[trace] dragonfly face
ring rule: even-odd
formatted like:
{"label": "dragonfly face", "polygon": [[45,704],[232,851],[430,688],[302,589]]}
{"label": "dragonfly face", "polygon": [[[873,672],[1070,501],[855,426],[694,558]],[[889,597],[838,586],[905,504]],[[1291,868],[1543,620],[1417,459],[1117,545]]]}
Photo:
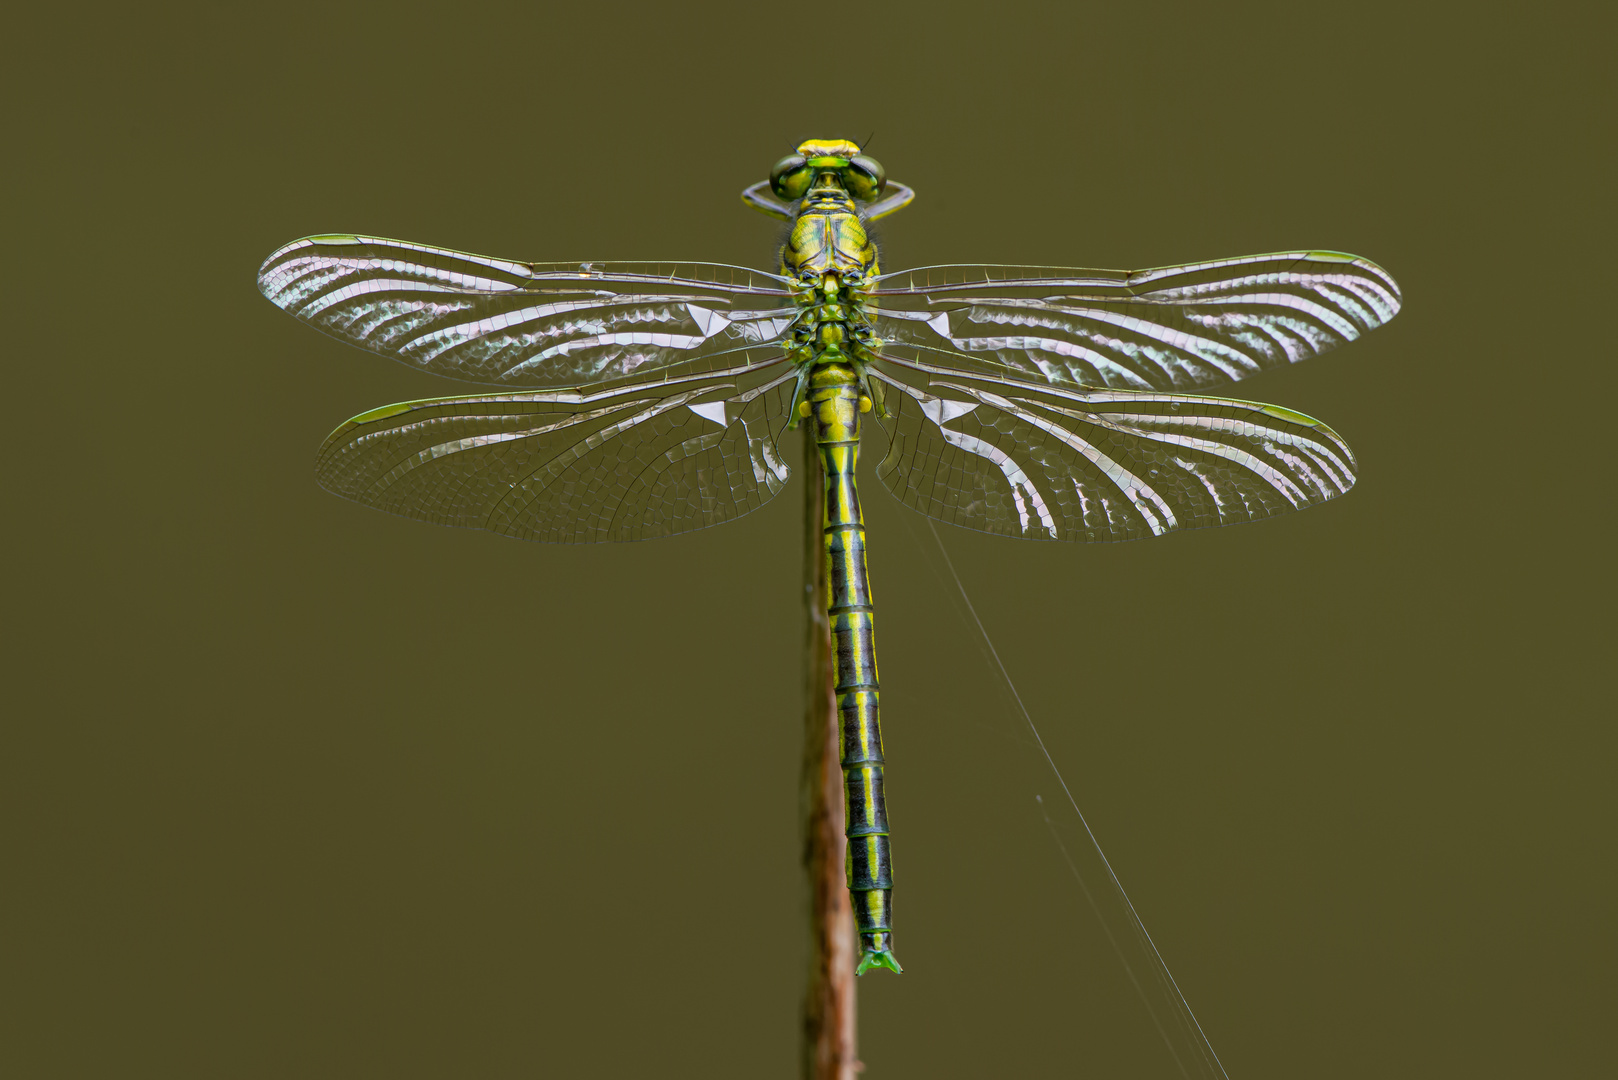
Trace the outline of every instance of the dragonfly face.
{"label": "dragonfly face", "polygon": [[798,147],[796,153],[780,160],[771,171],[770,185],[775,195],[783,199],[798,199],[823,175],[830,173],[837,175],[843,187],[855,197],[868,202],[876,200],[882,195],[886,185],[886,172],[876,160],[860,153],[858,145],[846,140],[807,140]]}
{"label": "dragonfly face", "polygon": [[891,890],[871,600],[855,474],[863,415],[875,400],[887,447],[875,473],[901,503],[947,523],[1013,537],[1083,542],[1139,539],[1191,528],[1253,521],[1333,500],[1355,484],[1355,456],[1331,428],[1291,410],[1195,393],[1330,351],[1388,322],[1402,302],[1394,279],[1369,260],[1332,252],[1297,251],[1134,271],[961,264],[882,274],[866,223],[903,208],[915,195],[847,140],[810,140],[742,195],[748,206],[793,223],[776,274],[707,263],[526,263],[347,233],[309,237],[280,248],[260,267],[259,287],[272,302],[330,335],[425,371],[500,386],[503,392],[402,403],[356,417],[332,432],[318,455],[317,480],[333,493],[414,518],[556,543],[641,540],[714,526],[759,508],[783,488],[790,472],[777,445],[781,430],[811,417],[826,483],[827,606],[837,654],[851,890],[862,934],[861,968],[898,965],[891,955]]}

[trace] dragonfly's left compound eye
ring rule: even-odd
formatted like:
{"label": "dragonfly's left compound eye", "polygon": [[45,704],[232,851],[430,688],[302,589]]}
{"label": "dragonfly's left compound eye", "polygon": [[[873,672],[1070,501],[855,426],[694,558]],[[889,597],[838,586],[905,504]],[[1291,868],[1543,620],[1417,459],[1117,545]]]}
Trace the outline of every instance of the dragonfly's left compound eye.
{"label": "dragonfly's left compound eye", "polygon": [[809,167],[806,158],[801,155],[793,155],[782,159],[772,168],[770,181],[773,192],[779,197],[785,199],[799,199],[806,193],[814,177],[814,170]]}
{"label": "dragonfly's left compound eye", "polygon": [[886,181],[885,170],[875,159],[864,155],[858,155],[850,159],[845,173],[848,190],[854,197],[863,201],[873,201],[881,195],[885,187]]}

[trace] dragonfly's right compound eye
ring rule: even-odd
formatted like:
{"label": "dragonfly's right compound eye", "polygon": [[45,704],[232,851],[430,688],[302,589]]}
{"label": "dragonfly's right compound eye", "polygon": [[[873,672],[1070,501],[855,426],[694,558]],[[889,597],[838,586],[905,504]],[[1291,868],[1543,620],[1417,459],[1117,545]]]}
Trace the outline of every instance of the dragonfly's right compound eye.
{"label": "dragonfly's right compound eye", "polygon": [[885,188],[886,182],[885,170],[876,160],[864,155],[857,155],[850,160],[846,172],[846,181],[848,189],[853,196],[863,201],[873,201],[880,196]]}
{"label": "dragonfly's right compound eye", "polygon": [[814,177],[815,170],[809,167],[806,157],[799,155],[792,155],[780,160],[771,171],[770,181],[773,192],[779,197],[785,199],[799,199],[806,193]]}

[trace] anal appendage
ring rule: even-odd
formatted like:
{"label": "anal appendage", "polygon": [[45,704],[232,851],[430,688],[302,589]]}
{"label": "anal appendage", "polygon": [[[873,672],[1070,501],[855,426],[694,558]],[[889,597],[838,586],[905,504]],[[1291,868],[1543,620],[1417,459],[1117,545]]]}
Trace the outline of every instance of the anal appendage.
{"label": "anal appendage", "polygon": [[[902,968],[892,950],[886,947],[876,947],[862,941],[862,954],[855,973],[858,976],[873,968],[885,968],[896,973],[902,973]],[[870,936],[887,938],[888,934]]]}

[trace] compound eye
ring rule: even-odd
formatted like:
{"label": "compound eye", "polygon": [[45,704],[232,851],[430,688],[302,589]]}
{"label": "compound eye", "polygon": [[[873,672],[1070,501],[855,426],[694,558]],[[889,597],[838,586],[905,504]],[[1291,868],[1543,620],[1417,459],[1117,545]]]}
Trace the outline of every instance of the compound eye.
{"label": "compound eye", "polygon": [[792,155],[780,160],[772,169],[770,179],[772,190],[781,199],[799,199],[806,193],[813,179],[814,170],[809,168],[806,157],[800,155]]}
{"label": "compound eye", "polygon": [[846,172],[847,182],[850,193],[855,197],[863,201],[872,201],[879,197],[885,188],[886,180],[885,170],[875,159],[864,155],[858,155],[849,160]]}

